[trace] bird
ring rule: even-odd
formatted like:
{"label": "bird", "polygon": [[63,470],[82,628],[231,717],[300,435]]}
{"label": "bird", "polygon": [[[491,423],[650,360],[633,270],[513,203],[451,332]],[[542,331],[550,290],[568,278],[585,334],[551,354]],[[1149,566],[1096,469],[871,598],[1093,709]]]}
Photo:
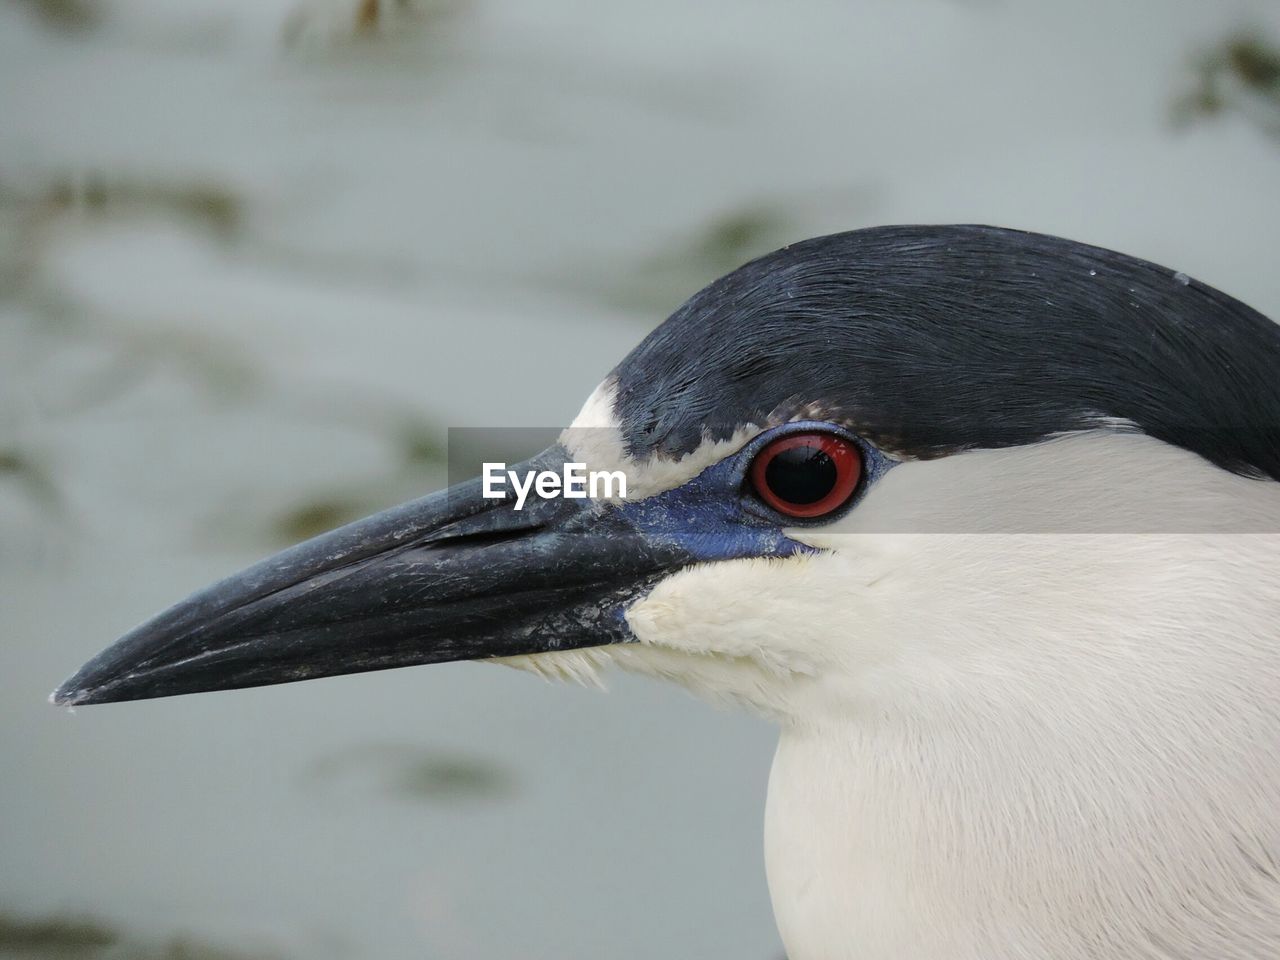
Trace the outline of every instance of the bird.
{"label": "bird", "polygon": [[355,522],[273,556],[176,604],[100,653],[52,694],[55,704],[90,704],[236,688],[444,661],[491,660],[554,677],[590,682],[611,666],[663,679],[771,719],[780,731],[764,808],[765,865],[776,922],[790,960],[1256,960],[1280,955],[1280,325],[1185,273],[1087,243],[984,225],[877,226],[798,242],[749,262],[694,294],[610,371],[556,442],[512,472],[555,473],[570,463],[625,477],[627,487],[592,497],[495,494],[478,478]]}

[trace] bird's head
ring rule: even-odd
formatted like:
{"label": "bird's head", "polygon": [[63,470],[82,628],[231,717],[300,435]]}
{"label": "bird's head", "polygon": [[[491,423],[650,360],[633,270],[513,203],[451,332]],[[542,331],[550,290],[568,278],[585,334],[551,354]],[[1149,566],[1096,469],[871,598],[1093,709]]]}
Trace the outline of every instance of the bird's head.
{"label": "bird's head", "polygon": [[[893,227],[800,242],[747,265],[703,289],[641,343],[604,381],[557,444],[514,471],[562,471],[567,462],[626,477],[626,495],[568,497],[489,498],[480,479],[368,518],[285,551],[178,604],[101,653],[55,693],[60,704],[96,703],[259,685],[432,662],[497,658],[549,673],[584,676],[611,660],[782,716],[855,711],[874,716],[884,702],[928,704],[964,688],[970,696],[988,696],[1024,668],[1063,683],[1099,668],[1081,653],[1127,664],[1151,634],[1177,622],[1192,630],[1242,614],[1238,580],[1253,554],[1212,535],[1280,530],[1280,377],[1280,327],[1233,299],[1175,272],[1114,253],[1045,236],[981,227]],[[1274,589],[1249,614],[1261,623],[1275,613]]]}

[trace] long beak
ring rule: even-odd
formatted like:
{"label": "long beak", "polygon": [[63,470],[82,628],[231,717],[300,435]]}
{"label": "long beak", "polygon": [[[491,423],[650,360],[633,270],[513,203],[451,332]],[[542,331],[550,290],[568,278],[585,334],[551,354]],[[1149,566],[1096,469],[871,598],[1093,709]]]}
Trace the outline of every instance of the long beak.
{"label": "long beak", "polygon": [[[692,561],[688,550],[667,538],[645,536],[622,510],[600,501],[530,498],[519,511],[511,500],[484,499],[477,480],[367,518],[287,550],[198,593],[141,626],[89,662],[53,694],[55,704],[83,704],[141,699],[271,684],[427,663],[512,656],[632,640],[623,616],[625,606],[667,572]],[[526,469],[559,469],[567,455],[557,445],[522,466]]]}

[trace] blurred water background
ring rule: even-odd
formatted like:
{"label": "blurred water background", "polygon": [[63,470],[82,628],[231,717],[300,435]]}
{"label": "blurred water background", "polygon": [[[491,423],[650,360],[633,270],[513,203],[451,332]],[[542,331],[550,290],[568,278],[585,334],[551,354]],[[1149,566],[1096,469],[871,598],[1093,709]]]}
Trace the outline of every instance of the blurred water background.
{"label": "blurred water background", "polygon": [[657,683],[614,677],[612,694],[549,686],[511,670],[465,664],[350,677],[269,689],[65,712],[43,702],[57,681],[130,626],[203,584],[291,541],[442,484],[447,427],[561,425],[620,356],[696,288],[752,255],[812,234],[888,222],[983,221],[1060,233],[1163,261],[1280,315],[1280,2],[1184,0],[857,0],[600,3],[583,0],[5,0],[0,22],[0,957],[268,957],[774,960],[780,955],[763,877],[760,820],[774,732],[761,721],[717,712]]}

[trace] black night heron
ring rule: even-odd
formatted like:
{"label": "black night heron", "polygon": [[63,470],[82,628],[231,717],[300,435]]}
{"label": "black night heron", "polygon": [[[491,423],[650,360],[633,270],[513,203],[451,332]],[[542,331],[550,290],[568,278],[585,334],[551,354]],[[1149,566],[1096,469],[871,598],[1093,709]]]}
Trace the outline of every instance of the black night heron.
{"label": "black night heron", "polygon": [[698,292],[608,375],[559,442],[520,469],[559,471],[568,463],[626,476],[627,489],[593,497],[485,495],[482,479],[396,508],[289,549],[176,605],[101,653],[54,694],[56,703],[85,704],[208,691],[459,659],[499,659],[548,674],[583,677],[616,663],[767,714],[782,728],[766,811],[767,868],[779,926],[792,960],[1255,960],[1280,956],[1280,327],[1240,302],[1170,269],[1076,242],[980,226],[876,228],[801,242],[750,263]]}

